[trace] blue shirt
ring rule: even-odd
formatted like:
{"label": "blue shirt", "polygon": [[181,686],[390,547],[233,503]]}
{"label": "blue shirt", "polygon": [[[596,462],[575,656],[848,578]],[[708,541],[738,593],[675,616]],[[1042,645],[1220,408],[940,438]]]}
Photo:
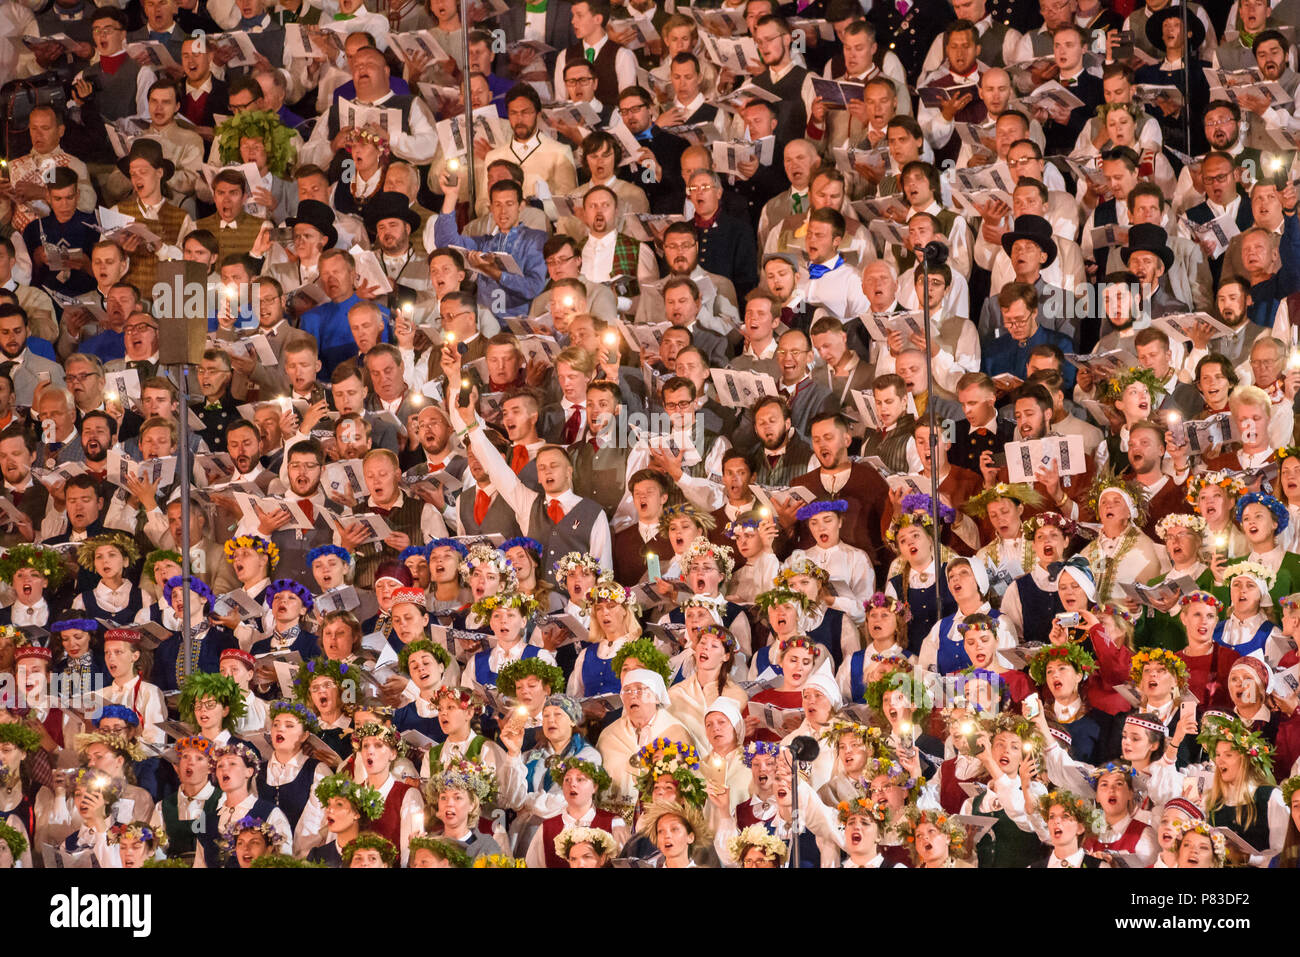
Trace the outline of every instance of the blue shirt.
{"label": "blue shirt", "polygon": [[59,361],[56,355],[52,344],[47,340],[43,338],[31,336],[26,341],[26,347],[33,354],[50,360],[55,362]]}
{"label": "blue shirt", "polygon": [[94,355],[104,362],[125,358],[124,333],[105,330],[83,341],[79,348],[80,352]]}
{"label": "blue shirt", "polygon": [[520,275],[504,272],[498,281],[485,275],[477,276],[478,302],[496,316],[511,316],[526,315],[533,299],[542,292],[548,277],[542,250],[546,237],[541,231],[517,225],[507,233],[474,237],[461,235],[457,229],[454,214],[444,213],[435,218],[435,242],[438,247],[453,245],[483,252],[508,252],[522,270]]}
{"label": "blue shirt", "polygon": [[[327,302],[303,314],[300,321],[300,328],[317,339],[322,368],[318,378],[327,383],[335,367],[350,358],[357,358],[358,350],[347,319],[348,311],[355,305],[364,301],[354,294],[342,302]],[[376,303],[384,318],[384,326],[380,341],[388,342],[388,325],[389,311],[383,305]]]}
{"label": "blue shirt", "polygon": [[[997,330],[999,335],[984,338],[981,344],[982,350],[981,370],[992,377],[1006,372],[1013,374],[1024,380],[1027,376],[1027,363],[1031,350],[1037,346],[1046,344],[1053,345],[1067,353],[1074,352],[1074,343],[1068,335],[1041,327],[1024,343],[1019,343],[1001,327]],[[1076,376],[1076,368],[1066,361],[1062,369],[1066,394],[1072,391]]]}

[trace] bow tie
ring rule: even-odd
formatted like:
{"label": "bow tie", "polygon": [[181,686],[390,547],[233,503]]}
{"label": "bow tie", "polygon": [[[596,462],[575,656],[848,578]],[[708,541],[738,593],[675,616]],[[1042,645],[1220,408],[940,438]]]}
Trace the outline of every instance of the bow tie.
{"label": "bow tie", "polygon": [[989,428],[978,428],[973,430],[973,434],[982,437],[989,437],[993,434]]}
{"label": "bow tie", "polygon": [[634,135],[638,142],[644,142],[648,143],[652,141],[653,137],[653,133],[652,129],[648,128],[642,132]]}

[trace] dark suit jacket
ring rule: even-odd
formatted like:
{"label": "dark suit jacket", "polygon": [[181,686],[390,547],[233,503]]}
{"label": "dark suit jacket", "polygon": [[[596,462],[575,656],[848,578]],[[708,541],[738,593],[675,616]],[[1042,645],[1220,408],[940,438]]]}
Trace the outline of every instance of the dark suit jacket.
{"label": "dark suit jacket", "polygon": [[954,440],[948,451],[948,460],[951,465],[967,469],[973,472],[979,473],[979,460],[983,451],[988,450],[997,453],[1006,443],[1015,440],[1015,429],[1011,423],[1001,419],[995,419],[996,433],[989,436],[972,436],[970,422],[963,417],[955,423]]}
{"label": "dark suit jacket", "polygon": [[[571,22],[571,3],[567,0],[550,0],[547,6],[544,42],[554,49],[545,55],[548,70],[553,70],[558,51],[566,49],[575,42]],[[526,20],[525,3],[511,3],[508,10],[498,16],[495,21],[513,41],[523,38]]]}
{"label": "dark suit jacket", "polygon": [[[1254,225],[1253,210],[1250,199],[1242,188],[1238,186],[1238,195],[1241,200],[1239,204],[1235,219],[1239,231],[1243,232]],[[1209,206],[1208,199],[1188,209],[1186,215],[1191,222],[1198,225],[1210,223],[1216,218]],[[1210,259],[1208,263],[1216,288],[1219,282],[1227,252],[1226,248],[1224,253],[1214,259]]]}
{"label": "dark suit jacket", "polygon": [[646,194],[651,211],[657,213],[680,213],[684,194],[684,184],[681,178],[680,158],[689,144],[686,140],[674,134],[668,133],[656,126],[652,126],[648,146],[662,174],[658,180],[645,181],[642,177],[646,171],[637,163],[618,167],[617,174],[620,178],[641,187]]}
{"label": "dark suit jacket", "polygon": [[1080,74],[1072,85],[1067,88],[1085,104],[1072,111],[1066,123],[1062,124],[1050,119],[1042,123],[1046,145],[1044,155],[1067,154],[1071,152],[1079,134],[1090,118],[1096,114],[1096,108],[1104,101],[1102,79],[1086,72]]}
{"label": "dark suit jacket", "polygon": [[701,233],[700,242],[699,263],[706,271],[725,276],[731,280],[735,288],[737,297],[742,300],[758,284],[757,265],[758,257],[753,226],[748,219],[734,218],[720,210],[712,225]]}

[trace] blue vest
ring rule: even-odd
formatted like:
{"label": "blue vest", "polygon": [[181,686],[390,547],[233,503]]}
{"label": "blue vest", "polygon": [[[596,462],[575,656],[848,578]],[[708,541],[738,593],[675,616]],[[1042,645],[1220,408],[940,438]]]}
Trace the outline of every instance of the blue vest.
{"label": "blue vest", "polygon": [[[481,686],[496,685],[497,672],[490,670],[490,652],[484,651],[476,654],[474,658],[475,678]],[[535,658],[540,650],[537,646],[526,645],[520,659]]]}
{"label": "blue vest", "polygon": [[755,674],[760,675],[769,668],[778,675],[783,673],[782,668],[777,664],[771,661],[770,652],[774,646],[772,645],[765,645],[756,652],[753,660],[754,664]]}
{"label": "blue vest", "polygon": [[[938,626],[939,644],[937,652],[937,666],[940,673],[945,675],[954,674],[970,666],[971,662],[964,648],[964,643],[959,632],[954,638],[956,613],[943,617]],[[992,608],[988,615],[996,621],[1000,616],[1000,612]]]}
{"label": "blue vest", "polygon": [[418,713],[416,703],[412,702],[399,708],[394,712],[393,721],[394,727],[399,733],[409,730],[414,730],[435,741],[440,742],[445,740],[445,733],[436,717],[428,718],[422,716]]}
{"label": "blue vest", "polygon": [[[820,849],[817,844],[816,835],[806,828],[797,837],[798,841],[799,863],[800,869],[809,868],[820,868]],[[772,820],[760,822],[770,834],[775,834],[775,828]],[[787,845],[793,842],[788,840]]]}
{"label": "blue vest", "polygon": [[1046,641],[1047,633],[1051,626],[1051,618],[1064,610],[1058,594],[1042,590],[1028,573],[1016,579],[1021,604],[1025,640],[1039,640]]}
{"label": "blue vest", "polygon": [[931,586],[921,589],[907,587],[904,575],[911,577],[909,569],[889,580],[894,587],[894,593],[905,600],[913,616],[908,623],[908,652],[912,655],[918,654],[924,639],[942,615],[956,613],[956,603],[947,586],[945,571],[946,565],[937,569],[942,604],[940,608],[935,607],[935,588]]}
{"label": "blue vest", "polygon": [[1265,620],[1248,643],[1235,645],[1225,645],[1222,637],[1227,620],[1218,622],[1213,633],[1213,639],[1215,643],[1232,649],[1242,656],[1247,656],[1257,651],[1263,650],[1275,626],[1270,622]]}
{"label": "blue vest", "polygon": [[295,778],[287,784],[275,786],[269,784],[267,780],[267,769],[265,763],[257,773],[257,790],[259,797],[271,802],[283,812],[291,827],[295,827],[310,798],[314,779],[314,772],[319,762],[313,758],[308,758]]}
{"label": "blue vest", "polygon": [[865,703],[865,696],[864,666],[867,655],[867,650],[861,650],[854,653],[850,659],[850,691],[852,703]]}
{"label": "blue vest", "polygon": [[612,659],[600,659],[596,652],[597,645],[593,643],[588,646],[583,659],[582,674],[583,695],[588,697],[610,693],[618,693],[621,689],[621,678],[613,672]]}
{"label": "blue vest", "polygon": [[841,638],[844,613],[837,609],[827,608],[818,626],[808,632],[808,636],[827,649],[837,668],[842,662]]}
{"label": "blue vest", "polygon": [[118,622],[125,625],[132,623],[137,615],[144,606],[144,594],[138,585],[132,585],[129,591],[129,598],[126,607],[116,612],[105,609],[96,600],[93,588],[79,594],[85,607],[86,617],[96,619],[102,618]]}

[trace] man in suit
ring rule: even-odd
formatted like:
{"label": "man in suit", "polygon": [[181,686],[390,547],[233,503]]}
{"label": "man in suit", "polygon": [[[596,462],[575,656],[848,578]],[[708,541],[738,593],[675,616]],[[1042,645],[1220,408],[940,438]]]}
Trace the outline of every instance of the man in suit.
{"label": "man in suit", "polygon": [[1074,24],[1067,24],[1053,32],[1053,53],[1059,73],[1058,80],[1068,90],[1082,101],[1082,105],[1074,109],[1064,118],[1052,116],[1046,110],[1038,109],[1036,118],[1041,122],[1045,141],[1045,152],[1050,155],[1069,154],[1073,149],[1080,132],[1095,113],[1098,106],[1104,101],[1102,80],[1085,70],[1083,56],[1088,48],[1088,37],[1083,29]]}
{"label": "man in suit", "polygon": [[978,473],[980,459],[984,451],[997,452],[1008,442],[1014,440],[1014,425],[1008,420],[999,418],[996,410],[997,390],[991,378],[982,372],[964,373],[957,382],[956,394],[963,410],[963,418],[955,423],[954,434],[947,455],[949,465]]}
{"label": "man in suit", "polygon": [[15,401],[21,407],[31,407],[36,387],[41,381],[48,381],[57,386],[62,386],[64,381],[64,370],[55,362],[48,358],[34,354],[29,345],[29,322],[27,314],[20,306],[0,302],[0,370],[8,373],[13,383]]}
{"label": "man in suit", "polygon": [[381,343],[372,347],[365,353],[363,362],[369,386],[369,395],[367,399],[367,410],[375,413],[384,412],[393,414],[404,428],[409,418],[417,414],[423,402],[423,395],[410,390],[405,382],[400,351],[391,344]]}
{"label": "man in suit", "polygon": [[[1254,225],[1253,206],[1245,191],[1239,184],[1240,172],[1236,162],[1226,153],[1216,151],[1208,154],[1202,162],[1202,179],[1205,197],[1203,201],[1187,209],[1186,216],[1190,224],[1204,225],[1226,217],[1235,223],[1240,234]],[[1215,244],[1208,238],[1203,246],[1216,287],[1222,274],[1227,252],[1226,248],[1213,258],[1209,258]],[[1194,234],[1180,222],[1180,227],[1186,239],[1195,239]],[[1240,244],[1239,240],[1237,250],[1239,258]]]}
{"label": "man in suit", "polygon": [[688,197],[695,207],[694,224],[699,232],[699,261],[705,270],[725,276],[732,281],[737,296],[743,298],[757,285],[757,254],[753,224],[748,220],[735,219],[719,209],[723,192],[721,181],[714,172],[700,171],[693,174],[687,186]]}
{"label": "man in suit", "polygon": [[205,140],[211,142],[213,135],[216,115],[229,115],[228,86],[225,81],[214,76],[211,71],[212,59],[209,49],[203,38],[199,36],[185,39],[182,44],[180,63],[186,79],[182,94],[181,113]]}
{"label": "man in suit", "polygon": [[764,204],[790,186],[783,164],[775,161],[776,156],[783,156],[784,146],[790,137],[781,135],[778,126],[778,113],[773,104],[755,99],[744,107],[742,115],[749,140],[756,143],[770,136],[775,138],[773,162],[763,166],[758,159],[743,161],[739,164],[734,188],[746,201],[752,226],[756,229]]}
{"label": "man in suit", "polygon": [[673,276],[664,283],[662,289],[665,317],[672,326],[687,330],[691,336],[691,344],[697,346],[706,356],[711,367],[721,367],[727,364],[729,350],[726,338],[702,325],[699,319],[701,307],[701,295],[699,287],[692,279],[680,276]]}
{"label": "man in suit", "polygon": [[661,113],[657,122],[665,128],[682,125],[714,122],[718,114],[718,107],[706,102],[701,87],[704,79],[699,59],[694,53],[684,51],[673,55],[669,65],[673,94],[673,98],[668,108]]}
{"label": "man in suit", "polygon": [[805,440],[809,440],[811,423],[819,416],[831,411],[837,411],[836,403],[827,386],[812,378],[810,371],[813,353],[807,333],[799,330],[789,330],[779,338],[776,357],[782,373],[777,388],[789,404],[791,422],[796,433]]}
{"label": "man in suit", "polygon": [[624,125],[642,147],[632,163],[618,167],[618,176],[644,188],[652,213],[679,213],[685,187],[681,171],[682,156],[688,145],[686,140],[663,129],[657,121],[653,96],[641,86],[631,86],[619,92],[617,99],[619,114]]}
{"label": "man in suit", "polygon": [[497,22],[508,37],[520,40],[541,42],[552,48],[550,52],[540,56],[532,48],[512,49],[509,55],[510,64],[522,73],[534,68],[538,59],[542,57],[548,70],[554,67],[558,51],[566,51],[574,42],[571,18],[571,5],[569,0],[547,0],[540,10],[535,9],[536,5],[518,3],[509,5],[506,11],[498,15]]}

